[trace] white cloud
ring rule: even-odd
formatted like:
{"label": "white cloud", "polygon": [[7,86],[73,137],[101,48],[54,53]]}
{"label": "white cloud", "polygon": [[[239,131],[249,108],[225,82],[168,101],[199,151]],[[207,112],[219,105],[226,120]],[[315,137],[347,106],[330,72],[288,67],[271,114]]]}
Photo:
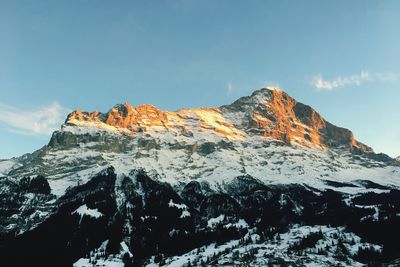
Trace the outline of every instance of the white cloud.
{"label": "white cloud", "polygon": [[48,106],[42,107],[35,110],[26,110],[6,105],[0,104],[0,121],[8,125],[10,130],[17,133],[35,135],[49,135],[55,130],[59,128],[66,116],[69,110],[56,102],[54,102]]}
{"label": "white cloud", "polygon": [[315,76],[312,80],[312,83],[315,88],[319,90],[332,90],[339,87],[352,86],[350,85],[359,86],[364,82],[383,81],[393,81],[398,79],[399,75],[395,73],[371,73],[367,71],[361,71],[360,74],[357,74],[349,76],[343,76],[345,77],[340,76],[333,80],[326,80],[320,75]]}

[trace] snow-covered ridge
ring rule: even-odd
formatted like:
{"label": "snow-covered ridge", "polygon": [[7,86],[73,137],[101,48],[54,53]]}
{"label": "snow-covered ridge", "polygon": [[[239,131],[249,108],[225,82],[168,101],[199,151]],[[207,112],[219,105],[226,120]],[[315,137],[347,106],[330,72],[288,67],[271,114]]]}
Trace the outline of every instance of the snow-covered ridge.
{"label": "snow-covered ridge", "polygon": [[125,107],[128,113],[125,116],[122,114],[115,115],[118,111],[111,109],[112,114],[107,116],[114,116],[102,122],[101,116],[92,117],[91,113],[83,113],[76,111],[70,114],[67,119],[63,129],[73,131],[73,128],[67,126],[75,126],[84,127],[86,132],[92,132],[98,130],[103,130],[119,134],[134,135],[140,132],[152,130],[155,131],[169,131],[177,134],[190,135],[193,131],[210,133],[228,138],[232,140],[237,139],[242,139],[247,135],[242,131],[238,130],[232,123],[226,120],[218,109],[203,108],[199,109],[183,109],[176,112],[165,111],[161,111],[152,106],[144,106],[148,110],[143,113],[139,112],[145,108],[142,106],[135,108],[125,103]]}

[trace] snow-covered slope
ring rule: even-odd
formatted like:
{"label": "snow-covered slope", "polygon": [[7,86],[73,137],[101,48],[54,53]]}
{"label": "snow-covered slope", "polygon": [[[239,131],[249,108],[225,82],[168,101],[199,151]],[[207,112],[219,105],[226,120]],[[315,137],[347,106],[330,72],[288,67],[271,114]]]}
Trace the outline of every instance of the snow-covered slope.
{"label": "snow-covered slope", "polygon": [[[302,183],[318,188],[330,188],[323,181],[328,180],[347,183],[354,183],[358,180],[367,179],[376,183],[391,186],[400,186],[400,168],[362,155],[355,155],[347,150],[337,149],[324,150],[295,146],[290,146],[256,137],[246,141],[229,141],[217,136],[204,140],[195,140],[182,136],[178,137],[168,134],[159,134],[155,132],[147,136],[126,138],[121,145],[123,150],[114,152],[114,147],[104,149],[108,141],[102,142],[79,143],[79,146],[60,149],[48,147],[40,160],[42,165],[32,167],[37,169],[47,177],[55,194],[62,195],[66,187],[86,182],[89,178],[101,170],[109,166],[113,166],[118,174],[128,175],[132,170],[143,169],[157,179],[175,185],[195,180],[208,182],[215,188],[240,175],[250,175],[268,184],[273,183],[277,184]],[[33,169],[23,167],[12,172],[19,175],[28,175]],[[111,139],[115,137],[106,132],[94,134]],[[71,126],[67,126],[62,131],[76,130]],[[352,187],[347,190],[359,191],[360,187]],[[75,131],[74,136],[80,136]]]}
{"label": "snow-covered slope", "polygon": [[[278,266],[294,264],[302,264],[305,266],[319,266],[323,267],[336,266],[345,266],[351,267],[364,265],[356,261],[343,257],[342,250],[346,250],[352,255],[356,255],[360,248],[370,249],[378,252],[382,250],[381,246],[371,244],[363,242],[358,236],[348,232],[342,227],[335,228],[322,225],[310,226],[304,226],[294,225],[292,229],[286,233],[276,234],[273,238],[267,239],[250,229],[249,233],[241,239],[234,240],[221,244],[214,243],[197,248],[184,254],[163,259],[157,259],[154,257],[148,259],[144,266],[149,267],[163,266],[167,267],[190,266],[206,266],[210,265],[227,266],[239,266],[243,265],[259,267],[264,266]],[[106,239],[99,248],[91,252],[88,257],[79,259],[73,266],[78,267],[106,266],[123,266],[120,255],[108,255],[107,260],[104,256]],[[312,239],[313,235],[315,240],[300,250],[299,245],[302,240]]]}
{"label": "snow-covered slope", "polygon": [[14,166],[15,168],[17,164],[17,160],[11,159],[9,160],[0,160],[0,177],[3,177],[7,175],[13,168]]}
{"label": "snow-covered slope", "polygon": [[[287,233],[277,234],[269,240],[250,230],[248,234],[241,240],[232,240],[223,244],[213,244],[195,249],[185,254],[168,258],[164,260],[166,267],[183,266],[189,262],[193,266],[200,266],[210,264],[230,266],[238,266],[245,265],[258,267],[272,265],[282,266],[294,264],[301,264],[304,266],[319,266],[323,267],[336,266],[345,266],[352,267],[364,265],[356,261],[342,258],[340,254],[342,249],[348,251],[351,255],[355,255],[359,250],[359,248],[372,248],[377,251],[381,251],[382,247],[375,245],[362,242],[360,238],[352,233],[346,232],[343,227],[334,228],[325,226],[301,226],[295,225]],[[316,237],[314,242],[305,247],[301,254],[297,249],[302,240],[310,239],[313,235]],[[154,258],[149,260],[147,267],[155,267],[160,265],[154,262]]]}

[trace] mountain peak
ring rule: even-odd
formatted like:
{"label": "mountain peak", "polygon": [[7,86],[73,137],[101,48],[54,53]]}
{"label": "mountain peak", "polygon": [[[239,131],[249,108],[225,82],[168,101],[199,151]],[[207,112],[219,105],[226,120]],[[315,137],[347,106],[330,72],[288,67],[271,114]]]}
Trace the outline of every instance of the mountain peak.
{"label": "mountain peak", "polygon": [[251,109],[253,110],[261,105],[264,105],[270,101],[276,96],[289,96],[283,91],[277,87],[265,87],[258,90],[252,91],[254,92],[250,95],[241,97],[229,105],[225,105],[220,108],[224,109],[231,110],[243,111]]}
{"label": "mountain peak", "polygon": [[117,104],[113,107],[112,108],[110,111],[113,110],[117,110],[115,111],[127,113],[128,112],[134,108],[133,106],[126,102],[122,104]]}
{"label": "mountain peak", "polygon": [[221,110],[228,114],[241,114],[246,118],[241,126],[248,129],[247,131],[254,132],[267,138],[271,138],[282,141],[286,143],[295,143],[306,146],[324,148],[330,147],[345,146],[362,150],[363,151],[372,151],[371,148],[355,140],[352,132],[346,129],[338,127],[328,122],[317,112],[309,106],[298,102],[279,88],[275,87],[269,87],[254,91],[250,96],[241,97],[230,105],[222,106]]}
{"label": "mountain peak", "polygon": [[163,111],[150,104],[145,104],[134,107],[127,103],[116,105],[106,113],[95,112],[85,112],[78,109],[67,116],[66,125],[95,127],[127,133],[131,135],[138,132],[155,130],[159,131],[172,132],[179,135],[195,135],[200,139],[209,134],[232,140],[241,140],[256,137],[277,140],[289,144],[296,144],[308,147],[313,147],[324,149],[331,147],[345,146],[363,151],[372,151],[371,148],[355,140],[352,132],[346,129],[338,127],[328,122],[317,112],[309,106],[298,102],[278,87],[267,87],[255,91],[249,96],[242,97],[231,104],[215,108],[182,109],[175,112],[169,111]]}

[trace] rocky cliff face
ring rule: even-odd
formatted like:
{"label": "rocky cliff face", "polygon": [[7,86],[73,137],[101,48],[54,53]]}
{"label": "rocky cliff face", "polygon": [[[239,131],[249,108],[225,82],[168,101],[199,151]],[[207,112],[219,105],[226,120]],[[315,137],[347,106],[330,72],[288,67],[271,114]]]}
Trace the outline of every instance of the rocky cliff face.
{"label": "rocky cliff face", "polygon": [[94,112],[85,112],[78,110],[74,111],[70,114],[68,116],[66,120],[66,124],[79,125],[90,125],[95,124],[101,125],[103,124],[114,127],[129,130],[132,134],[148,127],[161,127],[168,123],[168,119],[166,113],[151,105],[142,105],[135,108],[127,103],[121,104],[115,106],[105,114],[96,111]]}
{"label": "rocky cliff face", "polygon": [[254,92],[251,96],[241,98],[232,104],[221,108],[232,117],[232,113],[239,112],[245,116],[245,121],[240,124],[248,130],[260,134],[267,138],[271,138],[282,141],[286,143],[293,143],[311,147],[325,148],[343,146],[359,149],[365,152],[372,152],[371,148],[357,141],[354,137],[352,132],[346,129],[335,126],[328,122],[318,113],[312,108],[297,101],[284,92],[277,88],[266,88]]}
{"label": "rocky cliff face", "polygon": [[145,131],[149,131],[153,129],[158,129],[162,131],[172,131],[190,135],[194,131],[208,132],[225,137],[230,140],[245,139],[251,136],[256,135],[290,144],[297,144],[309,147],[317,147],[323,149],[333,147],[344,146],[366,152],[372,152],[371,148],[357,141],[349,130],[335,126],[325,120],[311,107],[298,102],[283,91],[275,88],[265,88],[254,92],[251,96],[240,98],[232,104],[218,108],[183,109],[175,112],[163,111],[151,105],[143,105],[136,107],[127,104],[117,105],[106,113],[94,112],[85,112],[77,110],[68,115],[65,125],[102,127],[132,135]]}

